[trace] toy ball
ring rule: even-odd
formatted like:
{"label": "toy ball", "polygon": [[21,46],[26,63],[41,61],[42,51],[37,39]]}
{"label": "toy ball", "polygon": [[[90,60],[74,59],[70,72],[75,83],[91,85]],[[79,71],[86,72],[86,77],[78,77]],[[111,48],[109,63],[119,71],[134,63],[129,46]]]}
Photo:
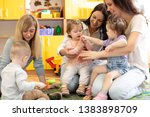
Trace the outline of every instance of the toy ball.
{"label": "toy ball", "polygon": [[55,78],[47,80],[48,83],[51,84],[55,83]]}

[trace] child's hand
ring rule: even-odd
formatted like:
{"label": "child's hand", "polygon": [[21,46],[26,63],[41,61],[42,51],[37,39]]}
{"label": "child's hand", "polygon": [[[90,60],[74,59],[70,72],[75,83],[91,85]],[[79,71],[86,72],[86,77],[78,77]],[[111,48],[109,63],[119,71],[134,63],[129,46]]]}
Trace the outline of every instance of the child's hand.
{"label": "child's hand", "polygon": [[41,82],[35,82],[35,88],[40,89],[42,89],[46,87],[46,84],[45,84]]}
{"label": "child's hand", "polygon": [[79,52],[80,51],[76,48],[75,48],[71,50],[69,50],[70,55],[71,54],[76,54],[76,56]]}
{"label": "child's hand", "polygon": [[67,49],[66,47],[65,51],[65,55],[63,56],[67,56],[66,57],[71,59],[76,57],[78,55],[74,54],[73,54],[69,52],[71,49]]}
{"label": "child's hand", "polygon": [[83,41],[86,41],[90,39],[89,36],[82,35],[81,38]]}

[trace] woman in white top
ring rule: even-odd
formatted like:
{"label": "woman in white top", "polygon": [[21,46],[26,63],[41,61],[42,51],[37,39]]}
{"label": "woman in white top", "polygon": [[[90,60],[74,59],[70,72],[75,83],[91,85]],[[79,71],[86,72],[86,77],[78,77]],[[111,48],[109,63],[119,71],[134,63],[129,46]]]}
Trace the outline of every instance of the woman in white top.
{"label": "woman in white top", "polygon": [[[94,51],[84,52],[82,53],[82,57],[84,60],[93,59],[98,59],[116,56],[120,56],[126,54],[130,55],[129,56],[129,63],[132,65],[131,70],[126,73],[120,77],[114,80],[114,81],[109,91],[109,95],[111,99],[128,99],[133,97],[142,93],[143,89],[141,86],[144,82],[145,81],[149,79],[148,62],[147,47],[147,43],[148,37],[147,39],[148,31],[148,23],[146,19],[143,15],[144,14],[140,13],[138,9],[136,9],[136,6],[134,6],[133,0],[105,0],[105,3],[107,7],[107,10],[112,14],[114,14],[123,18],[127,21],[128,25],[128,26],[125,33],[128,39],[128,42],[126,47],[121,48],[117,50],[113,50],[110,52],[103,51],[99,52]],[[92,90],[93,96],[97,95],[101,88],[103,80],[103,75],[99,75],[96,79],[93,85]]]}

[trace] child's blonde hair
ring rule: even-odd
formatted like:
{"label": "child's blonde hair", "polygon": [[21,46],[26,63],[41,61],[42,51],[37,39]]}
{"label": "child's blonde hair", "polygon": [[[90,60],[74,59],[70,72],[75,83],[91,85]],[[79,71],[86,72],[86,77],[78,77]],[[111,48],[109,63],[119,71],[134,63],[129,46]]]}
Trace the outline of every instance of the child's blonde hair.
{"label": "child's blonde hair", "polygon": [[127,22],[125,21],[126,20],[118,16],[114,15],[111,15],[108,17],[107,24],[109,24],[110,29],[115,31],[119,34],[117,35],[124,35],[125,33],[125,31],[127,27]]}
{"label": "child's blonde hair", "polygon": [[[69,35],[69,34],[76,24],[77,25],[81,25],[82,26],[82,24],[80,20],[76,19],[69,19],[71,20],[67,20],[67,28],[66,32],[68,33],[68,37],[72,38],[71,37],[71,35]],[[82,28],[83,28],[84,27],[82,27]]]}
{"label": "child's blonde hair", "polygon": [[23,32],[27,30],[32,26],[35,26],[35,33],[33,38],[32,39],[30,45],[31,43],[30,47],[31,45],[31,53],[33,57],[38,58],[41,56],[41,45],[39,31],[39,24],[36,18],[29,14],[27,14],[23,16],[18,20],[16,27],[15,36],[14,40],[16,41],[20,40],[24,40],[23,36]]}
{"label": "child's blonde hair", "polygon": [[26,41],[22,40],[18,40],[20,41],[14,41],[11,48],[10,54],[10,58],[13,59],[15,57],[21,57],[28,56],[28,58],[31,54],[31,50],[29,45]]}

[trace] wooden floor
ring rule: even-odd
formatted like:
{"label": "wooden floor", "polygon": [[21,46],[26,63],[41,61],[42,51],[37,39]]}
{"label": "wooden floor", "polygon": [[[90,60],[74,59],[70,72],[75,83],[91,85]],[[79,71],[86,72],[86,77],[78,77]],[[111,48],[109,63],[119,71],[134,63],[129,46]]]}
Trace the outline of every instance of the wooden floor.
{"label": "wooden floor", "polygon": [[[59,76],[56,75],[53,70],[47,70],[46,69],[45,74],[47,80],[50,79],[55,79],[55,83],[60,83],[60,79]],[[28,75],[28,81],[39,81],[35,71],[27,71]],[[62,97],[62,100],[82,100],[83,97],[81,96],[79,96],[75,93],[72,94],[68,97]],[[58,89],[51,89],[50,92],[60,92],[60,90]]]}
{"label": "wooden floor", "polygon": [[[46,80],[53,79],[54,79],[58,82],[60,82],[59,78],[60,77],[56,75],[53,70],[45,70],[45,76]],[[28,81],[39,81],[35,71],[33,70],[31,71],[27,71],[28,77]]]}

